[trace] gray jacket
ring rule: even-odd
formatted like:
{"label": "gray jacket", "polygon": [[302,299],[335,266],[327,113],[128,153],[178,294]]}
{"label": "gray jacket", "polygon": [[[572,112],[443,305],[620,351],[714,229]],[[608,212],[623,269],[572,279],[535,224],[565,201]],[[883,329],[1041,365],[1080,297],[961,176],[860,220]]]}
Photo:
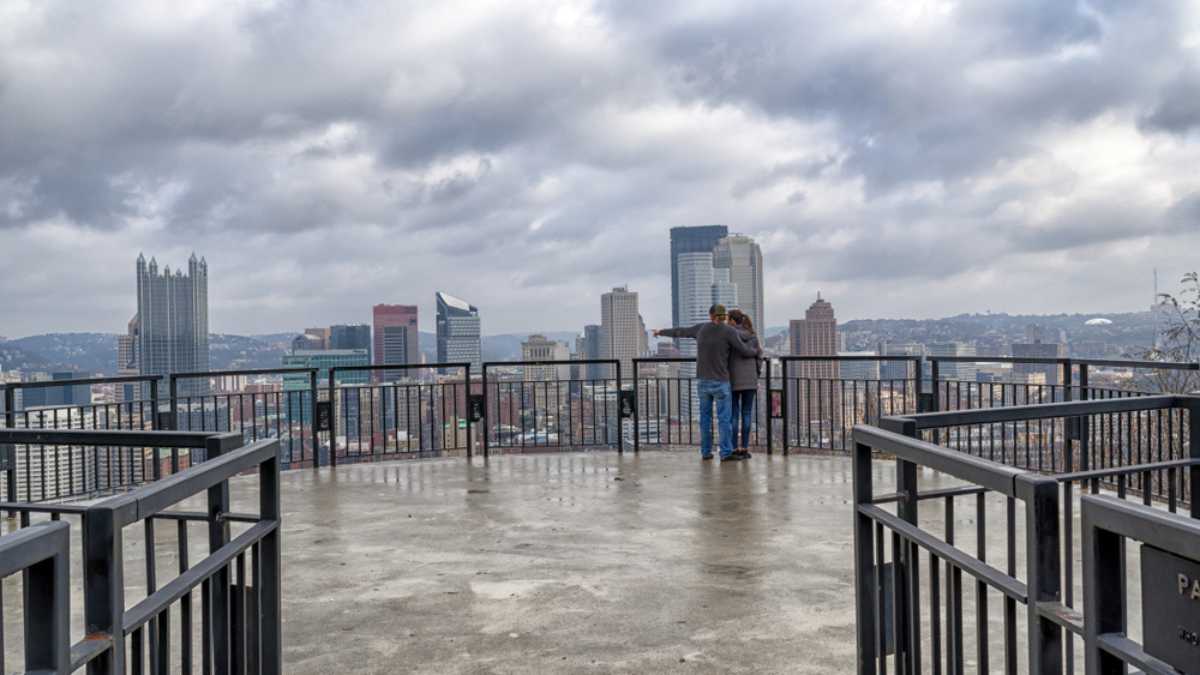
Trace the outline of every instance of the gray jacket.
{"label": "gray jacket", "polygon": [[[736,391],[756,390],[758,386],[758,380],[761,364],[759,356],[748,358],[740,355],[731,353],[730,358],[731,390]],[[743,342],[755,350],[760,352],[760,345],[757,337],[745,331],[738,329],[737,333]]]}
{"label": "gray jacket", "polygon": [[724,382],[731,382],[730,371],[731,362],[735,354],[744,357],[757,357],[762,351],[756,346],[750,346],[741,339],[737,330],[727,324],[708,321],[691,327],[672,328],[659,331],[660,336],[696,339],[698,344],[697,353],[697,379]]}

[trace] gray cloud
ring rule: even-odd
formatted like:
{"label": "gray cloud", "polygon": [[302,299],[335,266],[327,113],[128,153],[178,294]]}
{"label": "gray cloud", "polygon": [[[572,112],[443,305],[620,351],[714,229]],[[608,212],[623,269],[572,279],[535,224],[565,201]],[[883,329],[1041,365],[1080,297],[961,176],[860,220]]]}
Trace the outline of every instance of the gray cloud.
{"label": "gray cloud", "polygon": [[[322,322],[366,319],[371,304],[382,301],[430,303],[433,290],[449,287],[485,309],[487,330],[569,328],[596,321],[599,292],[625,282],[641,291],[648,321],[660,324],[668,315],[667,228],[719,221],[760,238],[768,255],[768,321],[778,324],[799,313],[817,287],[834,296],[843,316],[946,314],[981,308],[1049,312],[1074,299],[1121,310],[1144,295],[1114,272],[1195,264],[1182,253],[1200,243],[1197,162],[1200,11],[1184,3],[986,1],[840,4],[775,0],[686,4],[609,1],[477,6],[280,2],[188,10],[181,4],[146,13],[124,2],[79,4],[61,0],[0,9],[0,150],[0,261],[9,282],[0,298],[1,334],[84,328],[117,330],[132,308],[132,260],[141,249],[178,264],[193,248],[206,254],[214,271],[213,325],[229,332],[284,329]],[[1037,294],[1008,278],[1018,268],[1033,283],[1063,278],[1061,264],[1088,287]]]}

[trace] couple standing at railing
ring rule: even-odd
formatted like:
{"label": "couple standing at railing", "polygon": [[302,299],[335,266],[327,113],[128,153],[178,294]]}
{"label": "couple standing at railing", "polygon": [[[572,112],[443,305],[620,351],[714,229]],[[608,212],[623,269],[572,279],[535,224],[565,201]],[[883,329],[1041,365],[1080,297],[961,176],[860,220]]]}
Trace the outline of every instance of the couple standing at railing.
{"label": "couple standing at railing", "polygon": [[749,442],[762,352],[750,317],[736,309],[728,313],[723,305],[714,303],[709,312],[710,321],[690,327],[654,330],[654,336],[697,339],[696,375],[700,406],[700,451],[703,460],[712,460],[712,408],[716,405],[719,437],[720,457],[723,462],[750,459]]}

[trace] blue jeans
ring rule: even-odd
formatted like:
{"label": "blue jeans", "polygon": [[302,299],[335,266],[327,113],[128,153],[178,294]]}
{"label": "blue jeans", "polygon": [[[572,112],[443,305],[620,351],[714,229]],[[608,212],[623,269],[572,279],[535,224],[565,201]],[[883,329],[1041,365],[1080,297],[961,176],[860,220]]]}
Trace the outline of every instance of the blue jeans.
{"label": "blue jeans", "polygon": [[733,453],[733,441],[731,425],[731,388],[729,382],[700,379],[697,383],[700,402],[699,422],[700,420],[701,456],[708,456],[712,455],[712,405],[716,402],[720,450],[720,457],[724,459]]}
{"label": "blue jeans", "polygon": [[[750,436],[754,413],[754,409],[756,398],[756,390],[741,390],[732,392],[732,410],[731,414],[732,438],[732,446],[749,449],[751,440]],[[738,432],[739,420],[741,433],[739,440]]]}

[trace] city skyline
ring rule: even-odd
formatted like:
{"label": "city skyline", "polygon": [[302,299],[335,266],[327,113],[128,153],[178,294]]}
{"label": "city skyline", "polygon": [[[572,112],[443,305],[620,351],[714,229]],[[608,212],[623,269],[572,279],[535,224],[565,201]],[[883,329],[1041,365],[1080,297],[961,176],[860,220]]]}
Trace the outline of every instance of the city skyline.
{"label": "city skyline", "polygon": [[[1119,3],[871,3],[843,11],[828,3],[744,3],[695,6],[565,3],[555,12],[519,1],[472,10],[459,22],[441,5],[353,6],[332,14],[306,3],[162,8],[153,21],[140,21],[138,6],[119,3],[94,8],[105,19],[79,34],[71,5],[52,0],[12,7],[0,38],[0,225],[6,236],[0,259],[10,282],[0,300],[3,335],[113,329],[134,312],[118,262],[141,248],[178,261],[194,248],[209,254],[213,331],[262,334],[322,323],[361,323],[375,297],[414,302],[447,287],[489,312],[488,331],[502,333],[579,327],[592,320],[595,294],[619,284],[637,288],[648,324],[671,324],[670,274],[663,243],[671,227],[717,223],[755,238],[763,249],[770,326],[800,315],[816,289],[835,299],[845,319],[946,316],[984,310],[1030,313],[1126,311],[1146,307],[1156,266],[1166,287],[1196,265],[1200,183],[1188,168],[1200,161],[1200,118],[1189,103],[1200,80],[1195,51],[1200,9],[1195,3],[1157,3],[1132,10]],[[113,64],[85,88],[74,87],[76,63]],[[324,48],[348,35],[373,48],[330,57]],[[482,43],[513,56],[505,64],[480,52]]]}

